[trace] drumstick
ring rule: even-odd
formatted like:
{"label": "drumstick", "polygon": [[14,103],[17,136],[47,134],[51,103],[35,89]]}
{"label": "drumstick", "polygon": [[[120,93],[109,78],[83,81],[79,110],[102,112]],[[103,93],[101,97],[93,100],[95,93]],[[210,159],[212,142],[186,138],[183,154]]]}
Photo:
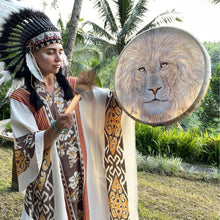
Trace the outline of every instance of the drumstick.
{"label": "drumstick", "polygon": [[71,113],[74,109],[79,101],[81,97],[81,95],[80,94],[76,94],[72,100],[70,104],[67,108],[65,112],[66,113]]}
{"label": "drumstick", "polygon": [[94,84],[95,76],[95,72],[91,70],[90,71],[86,71],[81,73],[77,79],[76,85],[76,89],[74,97],[71,102],[69,106],[67,108],[65,112],[66,113],[71,113],[74,109],[79,101],[83,93],[84,93],[90,90]]}

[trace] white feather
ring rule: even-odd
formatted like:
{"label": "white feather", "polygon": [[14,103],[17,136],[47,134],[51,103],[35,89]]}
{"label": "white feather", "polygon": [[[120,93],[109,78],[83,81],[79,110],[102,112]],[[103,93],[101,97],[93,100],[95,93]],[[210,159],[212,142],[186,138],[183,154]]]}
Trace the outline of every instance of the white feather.
{"label": "white feather", "polygon": [[6,97],[9,97],[12,93],[14,91],[24,85],[24,79],[18,80],[19,79],[14,79],[16,80],[13,80],[11,87],[8,91],[6,95]]}
{"label": "white feather", "polygon": [[64,75],[66,76],[71,75],[71,71],[67,57],[65,53],[63,53],[62,56],[62,70]]}
{"label": "white feather", "polygon": [[0,80],[0,85],[5,82],[6,82],[11,79],[11,76],[9,71],[5,70],[4,71],[5,66],[4,62],[0,62],[0,77],[1,75]]}
{"label": "white feather", "polygon": [[26,54],[26,63],[30,71],[40,82],[44,82],[44,79],[42,74],[33,55],[30,51],[29,53]]}
{"label": "white feather", "polygon": [[0,16],[1,14],[0,19],[0,37],[2,36],[2,32],[3,28],[2,27],[6,21],[13,12],[18,12],[25,7],[4,0],[0,0]]}
{"label": "white feather", "polygon": [[3,69],[0,73],[1,76],[2,74],[2,77],[0,79],[0,85],[5,82],[6,82],[11,79],[11,76],[9,71],[5,71]]}

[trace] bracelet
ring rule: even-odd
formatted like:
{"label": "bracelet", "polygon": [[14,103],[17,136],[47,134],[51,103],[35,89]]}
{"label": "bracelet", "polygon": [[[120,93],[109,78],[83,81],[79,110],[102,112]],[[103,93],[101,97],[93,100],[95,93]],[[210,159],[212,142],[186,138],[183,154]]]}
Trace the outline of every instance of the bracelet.
{"label": "bracelet", "polygon": [[52,129],[52,125],[50,128],[50,133],[52,141],[54,142],[55,140],[53,136]]}
{"label": "bracelet", "polygon": [[61,131],[57,128],[55,124],[56,120],[55,119],[52,123],[53,126],[58,133],[62,134],[63,132],[63,130]]}

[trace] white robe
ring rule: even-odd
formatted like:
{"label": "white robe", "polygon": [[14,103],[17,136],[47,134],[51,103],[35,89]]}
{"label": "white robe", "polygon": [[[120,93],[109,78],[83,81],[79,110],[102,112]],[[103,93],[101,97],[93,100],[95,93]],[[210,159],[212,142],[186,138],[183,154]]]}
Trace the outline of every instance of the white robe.
{"label": "white robe", "polygon": [[[84,95],[82,99],[79,103],[80,114],[86,147],[87,159],[87,173],[86,177],[88,190],[89,214],[90,220],[106,220],[110,219],[110,209],[106,178],[106,171],[104,163],[105,147],[104,132],[105,120],[106,102],[109,92],[108,90],[95,87],[92,91]],[[42,166],[42,160],[44,148],[44,131],[39,131],[37,124],[32,112],[30,110],[26,105],[16,100],[11,99],[11,124],[15,139],[29,133],[35,133],[35,148],[34,155],[30,162],[30,166],[22,173],[18,176],[20,192],[24,191],[30,183],[36,179],[39,174],[40,167]],[[135,122],[123,112],[121,119],[123,138],[125,169],[126,171],[125,176],[127,187],[129,214],[129,219],[134,220],[138,220],[138,215],[137,180],[136,152],[135,145]],[[59,164],[59,156],[54,143],[50,150],[50,156],[52,163],[52,169],[54,188],[54,215],[56,220],[64,220],[68,218],[65,205],[64,192]],[[27,220],[32,219],[26,212],[24,208],[21,220]]]}

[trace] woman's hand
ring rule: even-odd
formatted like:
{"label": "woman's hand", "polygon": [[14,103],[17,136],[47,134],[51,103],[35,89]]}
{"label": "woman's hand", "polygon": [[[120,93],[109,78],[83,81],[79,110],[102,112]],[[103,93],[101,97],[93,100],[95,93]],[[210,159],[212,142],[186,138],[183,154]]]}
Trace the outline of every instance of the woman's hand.
{"label": "woman's hand", "polygon": [[[44,136],[44,149],[46,150],[51,147],[53,143],[60,134],[64,129],[68,129],[68,130],[73,126],[75,122],[73,118],[73,112],[70,113],[60,114],[55,122],[55,123],[56,124],[52,125],[45,131]],[[54,126],[55,125],[55,128]]]}
{"label": "woman's hand", "polygon": [[56,127],[60,132],[65,129],[69,129],[73,126],[74,122],[73,115],[74,113],[73,112],[71,113],[60,114],[56,120],[55,125]]}

